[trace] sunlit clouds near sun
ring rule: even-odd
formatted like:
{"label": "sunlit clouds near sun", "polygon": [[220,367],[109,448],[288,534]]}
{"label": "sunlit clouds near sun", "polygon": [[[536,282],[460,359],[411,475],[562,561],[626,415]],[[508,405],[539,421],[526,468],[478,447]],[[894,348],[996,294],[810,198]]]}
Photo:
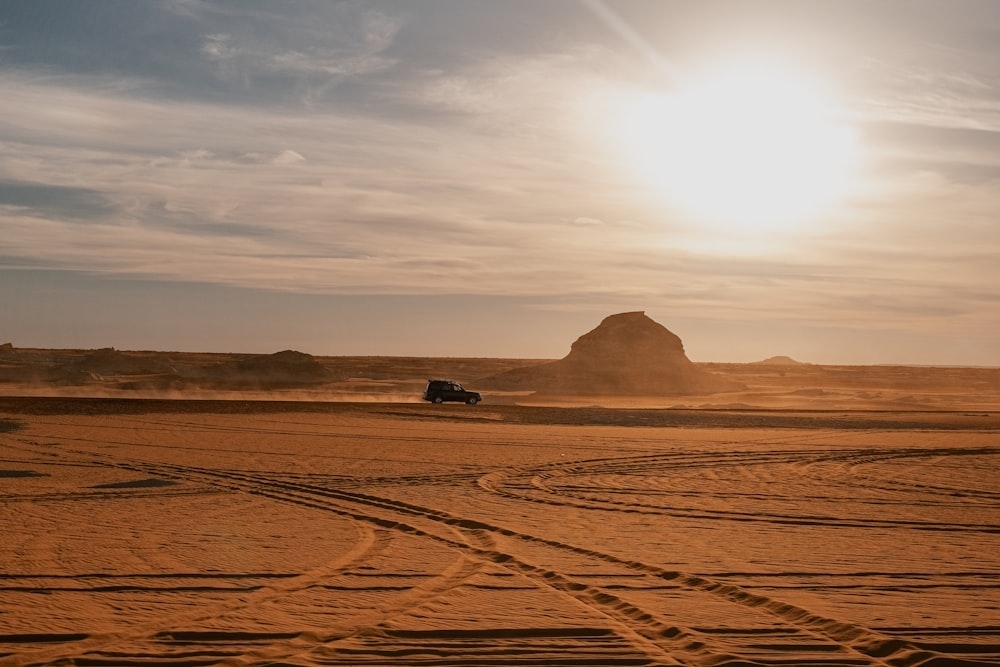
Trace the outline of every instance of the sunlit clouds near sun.
{"label": "sunlit clouds near sun", "polygon": [[664,204],[671,205],[690,216],[692,224],[738,236],[758,237],[810,224],[820,218],[829,218],[855,185],[859,160],[858,132],[845,123],[819,81],[776,62],[742,60],[692,72],[677,81],[670,91],[636,93],[621,100],[620,130],[625,158],[643,181],[662,195]]}

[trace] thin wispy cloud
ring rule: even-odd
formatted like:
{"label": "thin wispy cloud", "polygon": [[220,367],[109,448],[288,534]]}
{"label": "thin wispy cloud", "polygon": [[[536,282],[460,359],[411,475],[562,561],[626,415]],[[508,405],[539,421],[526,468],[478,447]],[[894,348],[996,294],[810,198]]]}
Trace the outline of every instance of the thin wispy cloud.
{"label": "thin wispy cloud", "polygon": [[1000,84],[987,81],[969,72],[915,68],[899,69],[886,67],[883,78],[894,90],[882,90],[880,95],[875,95],[862,107],[867,119],[925,126],[935,128],[978,130],[993,133],[1000,132]]}

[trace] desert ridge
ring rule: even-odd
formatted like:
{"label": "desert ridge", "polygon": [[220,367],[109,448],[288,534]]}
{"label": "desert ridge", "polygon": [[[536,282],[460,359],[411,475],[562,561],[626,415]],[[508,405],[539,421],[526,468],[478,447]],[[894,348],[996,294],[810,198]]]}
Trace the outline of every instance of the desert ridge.
{"label": "desert ridge", "polygon": [[482,393],[484,402],[496,404],[637,406],[644,407],[873,410],[1000,410],[1000,368],[892,366],[834,366],[805,363],[780,355],[750,363],[691,362],[679,337],[664,326],[638,311],[611,315],[573,342],[567,355],[559,360],[531,359],[315,356],[292,349],[263,355],[243,354],[99,350],[46,350],[0,345],[0,396],[52,396],[342,401],[419,402],[429,378],[452,379]]}

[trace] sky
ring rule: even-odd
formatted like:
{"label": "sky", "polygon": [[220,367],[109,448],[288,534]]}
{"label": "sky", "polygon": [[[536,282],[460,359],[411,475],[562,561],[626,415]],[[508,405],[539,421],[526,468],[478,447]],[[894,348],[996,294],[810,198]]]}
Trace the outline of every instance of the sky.
{"label": "sky", "polygon": [[987,0],[642,1],[638,0],[340,0],[88,0],[5,0],[0,6],[0,341],[23,347],[268,353],[290,348],[314,354],[558,358],[608,314],[640,310],[681,337],[694,361],[747,362],[781,354],[812,363],[1000,365],[1000,3]]}

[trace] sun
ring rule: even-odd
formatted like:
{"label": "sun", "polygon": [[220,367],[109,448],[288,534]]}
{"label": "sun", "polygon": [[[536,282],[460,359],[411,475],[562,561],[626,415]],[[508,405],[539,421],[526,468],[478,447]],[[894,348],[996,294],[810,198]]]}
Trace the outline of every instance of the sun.
{"label": "sun", "polygon": [[749,235],[788,230],[830,212],[853,188],[858,158],[856,133],[837,116],[835,107],[814,78],[777,65],[763,63],[738,63],[714,68],[682,81],[672,92],[632,96],[621,116],[627,158],[644,180],[695,223],[709,230]]}

